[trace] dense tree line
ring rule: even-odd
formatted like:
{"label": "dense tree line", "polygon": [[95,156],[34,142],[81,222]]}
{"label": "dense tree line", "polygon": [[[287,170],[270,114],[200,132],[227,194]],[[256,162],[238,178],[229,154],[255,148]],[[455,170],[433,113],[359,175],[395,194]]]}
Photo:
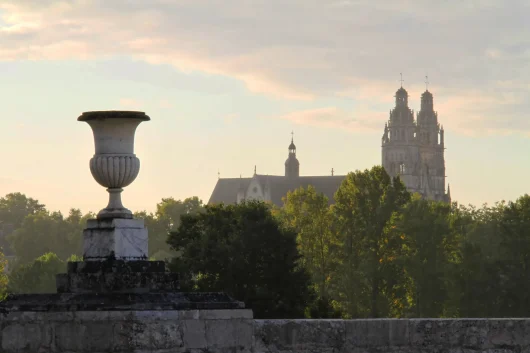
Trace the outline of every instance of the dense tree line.
{"label": "dense tree line", "polygon": [[[346,177],[335,196],[334,203],[311,187],[294,190],[285,196],[283,208],[259,202],[246,202],[236,205],[219,205],[205,206],[195,197],[184,200],[162,199],[154,213],[138,212],[136,216],[145,219],[149,230],[150,257],[170,261],[170,269],[180,272],[184,291],[225,291],[250,306],[259,318],[329,317],[334,318],[404,317],[521,317],[530,314],[530,196],[525,195],[512,202],[500,202],[492,206],[477,207],[428,201],[408,192],[399,178],[390,178],[381,166],[369,170],[352,172]],[[31,292],[52,290],[49,280],[71,256],[80,256],[82,229],[87,218],[95,216],[72,209],[66,218],[58,212],[50,212],[37,201],[20,194],[10,194],[0,200],[0,222],[14,224],[15,231],[7,237],[17,260],[9,276],[0,277],[0,297],[6,290]],[[0,256],[0,267],[5,263]]]}
{"label": "dense tree line", "polygon": [[[46,209],[45,205],[21,193],[10,193],[0,199],[0,230],[3,230],[3,237],[0,241],[0,256],[0,300],[6,291],[31,293],[55,291],[55,274],[66,271],[66,262],[72,260],[80,260],[82,255],[82,232],[86,225],[87,219],[95,218],[95,214],[90,212],[83,214],[80,209],[71,208],[67,217],[60,212],[52,212]],[[167,238],[170,231],[178,227],[181,214],[200,212],[203,208],[202,202],[195,196],[182,201],[171,198],[164,198],[157,204],[155,213],[136,212],[134,217],[143,218],[149,231],[149,255],[151,259],[165,260],[173,257],[177,254],[172,251],[167,242]],[[9,255],[13,255],[8,264],[3,252]],[[7,265],[9,270],[7,276],[3,270]]]}

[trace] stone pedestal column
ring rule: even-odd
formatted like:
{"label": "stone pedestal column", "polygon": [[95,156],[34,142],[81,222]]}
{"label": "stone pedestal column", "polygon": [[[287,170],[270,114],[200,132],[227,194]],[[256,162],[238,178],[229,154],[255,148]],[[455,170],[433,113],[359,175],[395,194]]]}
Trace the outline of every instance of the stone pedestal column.
{"label": "stone pedestal column", "polygon": [[126,260],[147,260],[148,256],[148,232],[144,224],[144,220],[138,219],[124,219],[116,218],[114,219],[93,219],[87,221],[87,227],[83,232],[83,259],[86,261],[99,261],[111,259]]}

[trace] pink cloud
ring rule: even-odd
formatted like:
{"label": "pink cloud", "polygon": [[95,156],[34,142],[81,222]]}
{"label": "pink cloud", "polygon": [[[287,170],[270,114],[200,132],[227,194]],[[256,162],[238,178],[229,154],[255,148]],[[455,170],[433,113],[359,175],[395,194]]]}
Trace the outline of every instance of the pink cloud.
{"label": "pink cloud", "polygon": [[121,98],[119,102],[120,107],[133,110],[140,109],[143,105],[142,103],[134,99],[128,98]]}
{"label": "pink cloud", "polygon": [[374,121],[372,116],[365,116],[362,111],[357,112],[364,117],[361,119],[356,119],[356,113],[344,111],[335,107],[326,107],[322,108],[296,111],[284,115],[279,118],[290,121],[296,124],[325,128],[344,129],[353,132],[368,132],[372,133],[381,130],[385,120]]}
{"label": "pink cloud", "polygon": [[[231,2],[153,0],[148,2],[136,0],[126,2],[91,0],[69,2],[49,0],[5,0],[0,3],[0,60],[31,60],[98,59],[116,55],[125,55],[158,64],[169,64],[185,71],[198,71],[242,80],[250,91],[283,99],[311,101],[323,97],[345,97],[355,101],[356,111],[346,112],[322,110],[312,115],[306,111],[304,121],[326,125],[349,126],[352,131],[371,129],[371,121],[384,122],[393,103],[393,94],[398,87],[399,72],[405,71],[405,85],[411,96],[411,107],[418,109],[425,73],[431,73],[436,106],[445,127],[459,133],[485,133],[506,130],[497,123],[501,115],[513,116],[513,131],[530,131],[525,115],[530,106],[526,99],[530,92],[530,69],[526,63],[528,59],[528,39],[523,35],[528,15],[524,2],[513,1],[509,7],[496,0],[468,6],[446,2],[427,5],[420,1],[405,0],[381,3],[365,0],[308,3],[302,0],[249,3],[235,0]],[[325,120],[326,114],[335,114],[338,118]],[[493,20],[499,26],[490,26]]]}

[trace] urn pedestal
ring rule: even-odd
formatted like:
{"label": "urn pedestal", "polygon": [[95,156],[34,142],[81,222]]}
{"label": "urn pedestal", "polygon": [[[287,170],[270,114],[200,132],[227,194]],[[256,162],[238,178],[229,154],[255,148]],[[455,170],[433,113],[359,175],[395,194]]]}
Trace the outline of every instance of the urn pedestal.
{"label": "urn pedestal", "polygon": [[109,204],[97,214],[97,219],[89,220],[83,234],[83,262],[68,262],[67,273],[56,275],[57,293],[47,294],[12,294],[0,303],[0,353],[45,352],[49,353],[114,352],[234,352],[252,345],[252,311],[244,308],[244,304],[234,300],[224,293],[179,293],[178,275],[167,271],[164,261],[148,261],[148,233],[143,220],[133,218],[132,213],[121,204],[122,189],[132,183],[138,174],[141,163],[134,153],[134,133],[140,122],[150,120],[143,112],[110,111],[84,113],[78,120],[87,122],[93,129],[96,152],[90,162],[90,170],[96,181],[108,189]]}
{"label": "urn pedestal", "polygon": [[83,232],[83,259],[86,261],[101,261],[110,259],[127,260],[147,260],[148,256],[148,232],[142,219],[127,219],[113,218],[115,219],[87,220],[87,227]]}

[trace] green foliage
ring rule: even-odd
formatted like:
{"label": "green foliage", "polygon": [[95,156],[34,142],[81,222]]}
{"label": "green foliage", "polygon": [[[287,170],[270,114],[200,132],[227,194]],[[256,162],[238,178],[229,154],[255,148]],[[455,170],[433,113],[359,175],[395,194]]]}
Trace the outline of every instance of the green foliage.
{"label": "green foliage", "polygon": [[2,301],[5,297],[7,293],[8,278],[5,272],[7,264],[7,262],[2,251],[1,250],[3,249],[0,249],[0,301]]}
{"label": "green foliage", "polygon": [[46,211],[42,211],[26,216],[22,222],[21,226],[9,235],[8,239],[17,258],[17,264],[27,264],[43,254],[50,252],[54,253],[61,259],[66,260],[70,255],[74,254],[81,255],[82,230],[86,224],[86,218],[93,217],[92,213],[82,216],[80,209],[71,209],[67,219],[59,212],[50,213]]}
{"label": "green foliage", "polygon": [[249,202],[236,205],[205,206],[205,211],[197,214],[184,216],[178,229],[170,234],[169,243],[173,249],[181,251],[181,256],[173,261],[172,267],[181,272],[184,286],[188,289],[203,291],[223,291],[244,302],[253,309],[257,318],[294,318],[303,316],[305,308],[311,299],[310,283],[308,273],[299,265],[300,257],[296,244],[296,233],[290,229],[282,226],[273,216],[268,205],[258,202]]}
{"label": "green foliage", "polygon": [[[226,206],[206,206],[196,197],[180,200],[165,198],[158,204],[154,213],[140,212],[135,215],[144,219],[149,230],[150,259],[172,260],[171,269],[181,271],[183,290],[225,291],[252,307],[257,318],[313,318],[418,317],[526,317],[530,314],[530,196],[525,195],[512,202],[500,202],[492,206],[473,207],[429,201],[408,193],[399,179],[391,179],[380,166],[347,175],[335,196],[335,204],[330,206],[328,200],[311,186],[289,192],[281,208],[255,202]],[[8,291],[34,293],[55,291],[55,275],[64,271],[65,261],[80,261],[81,235],[87,219],[95,216],[72,208],[66,218],[60,212],[49,212],[37,201],[15,192],[0,199],[0,222],[15,225],[15,231],[7,237],[18,259],[10,264],[11,274],[4,275],[5,259],[0,253],[0,298]]]}
{"label": "green foliage", "polygon": [[[456,245],[450,227],[449,216],[451,212],[451,205],[446,203],[429,201],[416,197],[399,211],[395,213],[388,228],[388,234],[392,234],[391,238],[397,240],[401,246],[396,254],[399,264],[403,269],[405,277],[401,277],[403,283],[397,284],[402,291],[401,300],[395,303],[400,305],[394,313],[398,316],[427,317],[438,317],[443,316],[446,302],[448,298],[447,275],[450,265],[449,261],[450,255],[455,251]],[[402,295],[406,294],[406,298]]]}
{"label": "green foliage", "polygon": [[18,192],[8,194],[4,197],[0,198],[0,224],[10,224],[15,228],[20,227],[25,217],[29,215],[33,215],[37,213],[46,211],[45,206],[34,199],[26,197],[24,194]]}
{"label": "green foliage", "polygon": [[277,216],[282,220],[284,224],[296,231],[298,248],[302,256],[301,261],[302,266],[311,274],[313,286],[318,295],[317,299],[308,310],[308,316],[315,318],[336,317],[340,315],[333,306],[331,298],[331,280],[338,264],[335,257],[338,244],[337,234],[333,227],[333,215],[327,197],[321,193],[317,193],[314,187],[310,186],[306,189],[301,188],[287,194],[284,200],[285,205],[279,212]]}
{"label": "green foliage", "polygon": [[178,255],[171,249],[167,243],[169,232],[177,229],[181,221],[181,216],[186,215],[193,215],[202,212],[204,206],[199,198],[195,197],[187,198],[182,201],[171,198],[163,198],[161,202],[157,204],[155,214],[143,211],[135,213],[135,217],[144,219],[149,232],[149,256],[158,260],[168,260]]}
{"label": "green foliage", "polygon": [[336,218],[338,234],[341,244],[340,250],[335,254],[340,263],[336,278],[336,282],[340,292],[338,299],[347,315],[353,317],[384,317],[390,315],[394,301],[397,300],[396,286],[401,279],[402,273],[395,262],[396,258],[395,254],[400,245],[396,234],[385,232],[393,213],[397,211],[410,200],[410,195],[399,178],[391,179],[382,167],[376,166],[371,169],[348,174],[335,195],[336,203],[333,209]]}
{"label": "green foliage", "polygon": [[55,253],[47,253],[26,264],[17,266],[9,273],[8,292],[11,293],[52,293],[56,292],[56,287],[55,276],[56,274],[65,272],[65,264]]}

